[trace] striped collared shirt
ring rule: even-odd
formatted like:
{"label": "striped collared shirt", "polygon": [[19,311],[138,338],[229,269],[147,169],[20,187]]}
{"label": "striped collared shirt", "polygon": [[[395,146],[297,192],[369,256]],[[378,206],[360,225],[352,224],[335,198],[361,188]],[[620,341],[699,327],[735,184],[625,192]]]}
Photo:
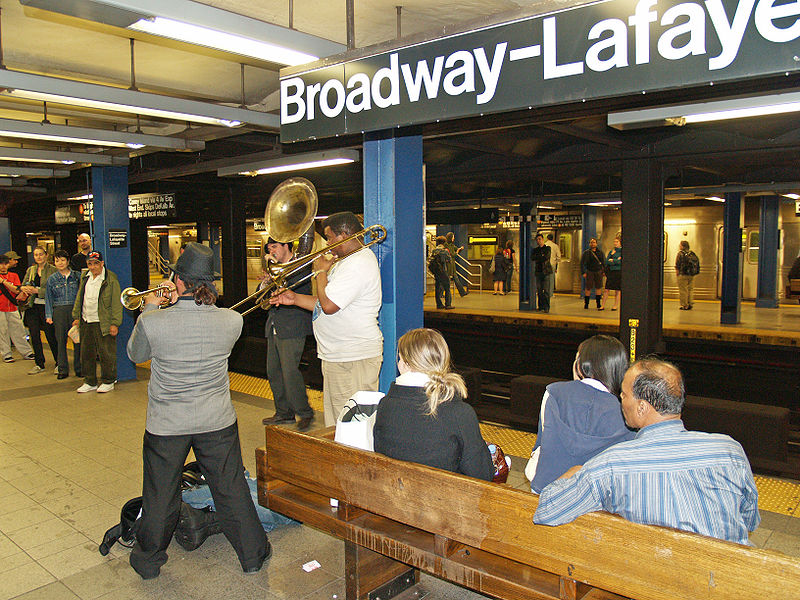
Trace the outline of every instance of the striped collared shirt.
{"label": "striped collared shirt", "polygon": [[602,510],[618,514],[633,522],[671,527],[748,545],[748,531],[753,531],[761,521],[757,506],[758,496],[749,463],[739,443],[725,435],[687,431],[681,420],[669,420],[643,428],[635,439],[617,444],[592,458],[573,477],[557,480],[543,489],[534,518],[535,524],[558,525],[567,523],[586,513]]}

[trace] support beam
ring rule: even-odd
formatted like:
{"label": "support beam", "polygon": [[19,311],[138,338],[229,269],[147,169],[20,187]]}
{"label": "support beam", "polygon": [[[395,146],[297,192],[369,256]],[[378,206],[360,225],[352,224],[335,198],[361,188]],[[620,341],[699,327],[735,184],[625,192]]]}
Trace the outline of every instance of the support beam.
{"label": "support beam", "polygon": [[536,309],[533,270],[531,259],[533,224],[532,219],[532,202],[521,202],[519,206],[520,214],[520,222],[518,246],[519,250],[518,260],[519,266],[519,310],[532,311]]}
{"label": "support beam", "polygon": [[622,173],[622,212],[621,216],[624,247],[624,259],[622,263],[622,296],[620,312],[620,341],[629,349],[631,361],[662,350],[663,285],[663,249],[664,231],[662,166],[651,158],[624,161]]}
{"label": "support beam", "polygon": [[742,227],[744,206],[740,192],[727,192],[725,196],[723,223],[722,271],[720,324],[738,324],[741,319],[742,246]]}
{"label": "support beam", "polygon": [[422,152],[422,136],[414,134],[405,135],[391,131],[382,131],[365,135],[363,149],[364,205],[364,225],[382,224],[389,234],[384,242],[373,247],[379,260],[382,283],[382,305],[379,322],[383,336],[384,356],[379,385],[381,391],[386,392],[396,375],[397,340],[405,331],[423,326],[423,299],[425,290],[424,191]]}

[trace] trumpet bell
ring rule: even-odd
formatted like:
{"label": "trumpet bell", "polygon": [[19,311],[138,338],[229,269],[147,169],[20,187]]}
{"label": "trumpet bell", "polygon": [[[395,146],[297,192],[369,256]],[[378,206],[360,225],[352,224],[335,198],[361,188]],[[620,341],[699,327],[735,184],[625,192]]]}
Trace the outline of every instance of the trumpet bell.
{"label": "trumpet bell", "polygon": [[286,180],[279,184],[272,193],[266,207],[264,219],[265,229],[274,240],[283,243],[288,243],[301,237],[312,225],[317,212],[318,202],[317,192],[312,182],[302,177],[294,177]]}

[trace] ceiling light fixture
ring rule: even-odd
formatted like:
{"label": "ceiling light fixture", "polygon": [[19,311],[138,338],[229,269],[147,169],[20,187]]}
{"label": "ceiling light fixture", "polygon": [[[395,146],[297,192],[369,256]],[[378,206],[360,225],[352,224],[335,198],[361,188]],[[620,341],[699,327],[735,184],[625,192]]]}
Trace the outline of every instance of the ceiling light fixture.
{"label": "ceiling light fixture", "polygon": [[583,205],[588,206],[600,207],[604,207],[623,204],[621,200],[613,200],[611,201],[605,201],[595,202],[583,203]]}
{"label": "ceiling light fixture", "polygon": [[114,26],[135,30],[154,35],[282,65],[298,65],[345,51],[347,46],[329,40],[189,0],[69,0],[20,0],[21,4]]}
{"label": "ceiling light fixture", "polygon": [[721,197],[717,196],[710,196],[705,198],[707,200],[717,202],[725,202],[725,199]]}
{"label": "ceiling light fixture", "polygon": [[8,70],[0,70],[0,88],[5,88],[4,94],[14,97],[47,102],[182,121],[231,127],[239,126],[244,123],[271,128],[279,128],[279,117],[268,113],[132,90]]}
{"label": "ceiling light fixture", "polygon": [[139,149],[146,146],[170,150],[179,150],[198,151],[205,149],[205,143],[200,140],[191,140],[183,138],[104,130],[91,128],[67,126],[0,118],[0,137],[6,137],[81,144]]}
{"label": "ceiling light fixture", "polygon": [[241,175],[248,175],[253,176],[265,174],[284,172],[344,164],[359,161],[360,157],[358,150],[348,149],[338,149],[336,150],[298,154],[284,157],[236,165],[219,169],[217,172],[218,176]]}
{"label": "ceiling light fixture", "polygon": [[793,200],[800,200],[800,194],[792,193],[786,193],[788,194],[783,194],[783,197],[789,198]]}
{"label": "ceiling light fixture", "polygon": [[620,112],[608,114],[608,126],[621,130],[669,125],[681,126],[685,124],[779,114],[800,111],[800,92],[790,92],[778,94],[730,99]]}
{"label": "ceiling light fixture", "polygon": [[71,165],[77,163],[82,163],[98,165],[113,165],[124,166],[129,164],[129,158],[125,156],[112,156],[112,155],[64,151],[43,150],[28,148],[6,147],[0,147],[0,161],[9,161]]}
{"label": "ceiling light fixture", "polygon": [[33,178],[37,177],[44,178],[64,178],[69,177],[71,171],[64,169],[36,168],[32,167],[20,167],[0,166],[0,176],[5,177],[20,177]]}

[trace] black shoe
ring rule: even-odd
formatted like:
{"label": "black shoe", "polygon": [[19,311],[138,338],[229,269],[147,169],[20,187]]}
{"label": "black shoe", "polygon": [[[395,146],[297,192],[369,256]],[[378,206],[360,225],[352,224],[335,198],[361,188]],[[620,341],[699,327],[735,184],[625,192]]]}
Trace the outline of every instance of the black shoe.
{"label": "black shoe", "polygon": [[208,537],[221,532],[221,527],[214,512],[208,506],[204,509],[197,509],[182,501],[179,519],[174,535],[176,541],[184,550],[191,551],[201,546]]}
{"label": "black shoe", "polygon": [[687,308],[687,310],[691,310],[693,307],[693,305],[689,305]]}
{"label": "black shoe", "polygon": [[314,419],[313,415],[310,417],[305,417],[300,419],[297,424],[297,431],[307,431],[310,427]]}
{"label": "black shoe", "polygon": [[451,305],[447,306],[446,306],[443,308],[447,310],[451,309],[454,309],[455,307]]}
{"label": "black shoe", "polygon": [[57,375],[57,379],[59,380],[63,379],[68,378],[68,374],[64,374],[60,373]]}
{"label": "black shoe", "polygon": [[254,574],[260,571],[262,567],[264,562],[270,558],[272,553],[272,547],[269,541],[267,539],[266,544],[266,552],[263,558],[255,565],[251,567],[243,568],[243,572],[246,574]]}
{"label": "black shoe", "polygon": [[294,417],[289,418],[281,417],[277,414],[270,417],[265,418],[261,421],[263,425],[268,425],[285,424],[294,423],[295,421]]}

